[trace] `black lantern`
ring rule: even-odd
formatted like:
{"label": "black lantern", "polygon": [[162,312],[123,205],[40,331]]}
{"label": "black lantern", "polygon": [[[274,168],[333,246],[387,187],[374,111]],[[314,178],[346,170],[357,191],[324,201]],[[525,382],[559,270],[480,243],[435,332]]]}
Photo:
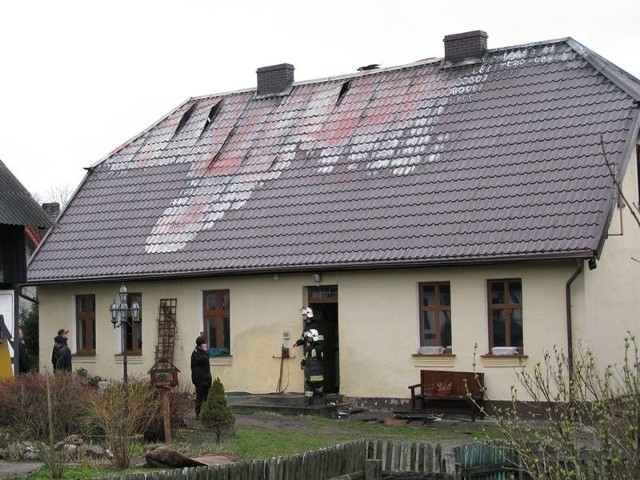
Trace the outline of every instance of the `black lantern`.
{"label": "black lantern", "polygon": [[126,329],[127,325],[141,322],[140,321],[140,307],[138,303],[134,301],[130,308],[127,302],[128,290],[123,282],[119,290],[119,301],[117,304],[115,298],[110,308],[111,318],[111,322],[114,328],[125,326],[122,330],[123,358],[123,378],[125,385],[128,381],[127,368],[127,352]]}

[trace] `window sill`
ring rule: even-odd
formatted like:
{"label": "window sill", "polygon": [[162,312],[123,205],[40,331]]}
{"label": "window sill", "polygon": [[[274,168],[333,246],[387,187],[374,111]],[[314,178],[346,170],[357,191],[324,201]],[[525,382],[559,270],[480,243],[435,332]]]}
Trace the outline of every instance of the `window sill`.
{"label": "window sill", "polygon": [[411,355],[414,357],[455,357],[455,354],[454,354],[450,352],[445,352],[441,354],[421,354],[417,353]]}

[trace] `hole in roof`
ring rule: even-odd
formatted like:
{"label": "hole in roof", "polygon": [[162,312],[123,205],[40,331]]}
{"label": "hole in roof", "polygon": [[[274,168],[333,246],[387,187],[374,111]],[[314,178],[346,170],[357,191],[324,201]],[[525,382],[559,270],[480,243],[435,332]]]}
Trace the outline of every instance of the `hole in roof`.
{"label": "hole in roof", "polygon": [[177,135],[188,121],[196,108],[197,102],[194,102],[191,106],[183,115],[178,125],[174,134],[174,136]]}
{"label": "hole in roof", "polygon": [[344,83],[343,84],[340,91],[336,105],[340,105],[344,97],[349,90],[351,86],[351,80],[349,80]]}
{"label": "hole in roof", "polygon": [[221,109],[222,104],[222,100],[212,106],[208,114],[201,132],[200,135],[201,136],[206,132],[209,127],[214,121],[218,115]]}

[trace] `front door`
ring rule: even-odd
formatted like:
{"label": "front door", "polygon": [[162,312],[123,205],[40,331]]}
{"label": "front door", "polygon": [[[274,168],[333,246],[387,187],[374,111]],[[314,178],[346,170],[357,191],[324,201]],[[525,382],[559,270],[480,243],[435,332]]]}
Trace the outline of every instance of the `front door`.
{"label": "front door", "polygon": [[324,362],[324,391],[328,393],[339,393],[339,357],[338,314],[338,286],[308,287],[308,306],[314,311],[314,316],[318,323],[319,333],[324,336],[323,346]]}

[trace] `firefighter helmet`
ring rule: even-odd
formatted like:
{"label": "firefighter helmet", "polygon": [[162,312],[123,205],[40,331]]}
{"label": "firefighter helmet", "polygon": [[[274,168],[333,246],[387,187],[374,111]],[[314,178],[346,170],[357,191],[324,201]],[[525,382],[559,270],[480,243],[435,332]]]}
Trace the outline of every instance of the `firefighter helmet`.
{"label": "firefighter helmet", "polygon": [[306,308],[302,308],[302,315],[306,315],[309,318],[313,318],[314,315],[312,309],[308,307],[304,307]]}

